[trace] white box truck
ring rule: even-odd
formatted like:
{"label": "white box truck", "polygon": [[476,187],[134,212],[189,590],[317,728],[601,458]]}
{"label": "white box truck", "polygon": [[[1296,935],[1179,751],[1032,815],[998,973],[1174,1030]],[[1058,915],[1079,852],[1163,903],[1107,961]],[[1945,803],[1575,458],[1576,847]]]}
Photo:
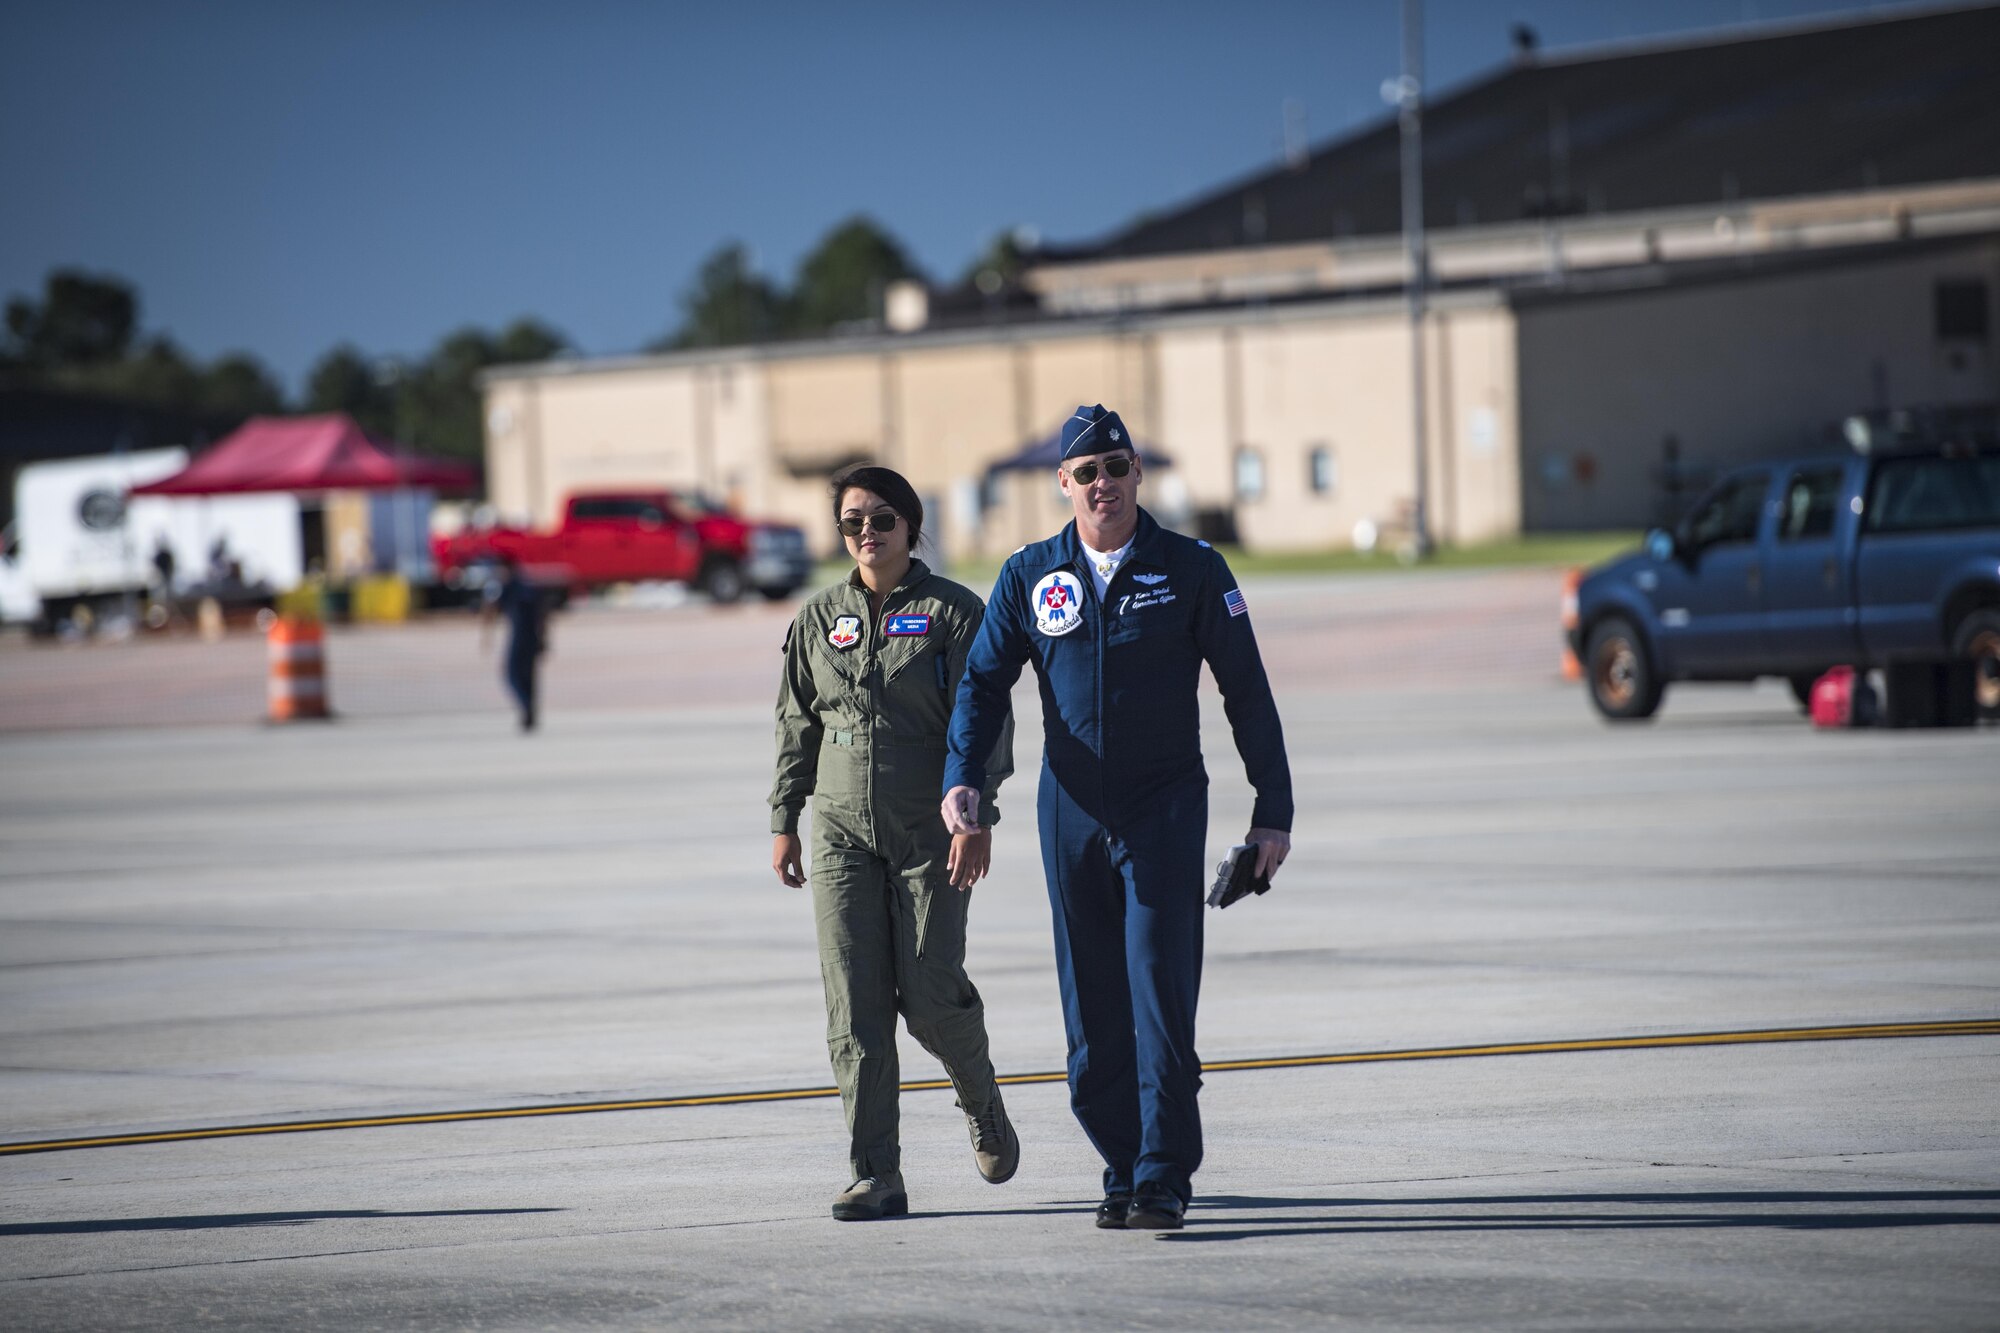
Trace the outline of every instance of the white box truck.
{"label": "white box truck", "polygon": [[[129,489],[176,474],[188,464],[187,450],[168,448],[38,463],[22,468],[16,480],[13,571],[40,603],[37,623],[45,629],[117,615],[131,596],[201,593],[219,571],[211,566],[234,562],[242,584],[281,592],[297,585],[303,576],[303,541],[298,498],[288,493],[195,497],[130,497]],[[163,549],[172,554],[173,588],[162,590],[155,556]]]}

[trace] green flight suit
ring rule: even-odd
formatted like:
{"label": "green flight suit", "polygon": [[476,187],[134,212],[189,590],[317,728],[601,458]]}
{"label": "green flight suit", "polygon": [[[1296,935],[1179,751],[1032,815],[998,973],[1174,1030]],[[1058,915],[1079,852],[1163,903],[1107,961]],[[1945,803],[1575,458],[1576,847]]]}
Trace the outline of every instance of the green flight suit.
{"label": "green flight suit", "polygon": [[[944,1065],[963,1109],[982,1108],[996,1090],[980,996],[963,969],[968,896],[948,882],[949,835],[939,814],[949,720],[960,676],[985,610],[977,595],[915,561],[874,617],[857,574],[808,598],[789,631],[777,707],[777,769],[771,797],[773,833],[796,833],[806,798],[814,798],[809,868],[828,1017],[828,1047],[849,1125],[855,1179],[899,1170],[896,1014],[901,1012],[912,1036]],[[1010,719],[988,771],[980,819],[989,826],[998,819],[993,796],[1012,768]]]}

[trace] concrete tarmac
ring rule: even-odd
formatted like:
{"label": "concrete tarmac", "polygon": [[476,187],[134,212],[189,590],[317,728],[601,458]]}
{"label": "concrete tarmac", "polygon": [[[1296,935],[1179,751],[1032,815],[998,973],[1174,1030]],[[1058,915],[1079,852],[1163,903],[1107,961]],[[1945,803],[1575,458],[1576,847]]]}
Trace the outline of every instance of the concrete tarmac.
{"label": "concrete tarmac", "polygon": [[[1202,1102],[1209,1145],[1187,1231],[1166,1235],[1096,1232],[1097,1165],[1055,1082],[1010,1087],[1024,1164],[1005,1187],[980,1182],[948,1091],[904,1094],[909,1220],[837,1225],[825,1209],[845,1180],[839,1105],[829,1098],[317,1132],[0,1156],[0,1307],[18,1328],[1135,1327],[1990,1329],[2000,1322],[2000,1035],[1955,1036],[1436,1059],[1210,1073]],[[357,715],[324,727],[187,726],[19,733],[0,740],[0,1144],[229,1125],[828,1086],[808,900],[768,871],[769,710],[717,688],[696,706],[575,705],[523,738],[499,714]],[[1547,627],[1492,612],[1509,579],[1286,581],[1249,589],[1281,699],[1300,802],[1294,855],[1271,894],[1210,915],[1200,1043],[1209,1062],[1513,1042],[2000,1017],[2000,734],[1812,732],[1780,688],[1676,691],[1655,725],[1611,729],[1549,673],[1432,661],[1398,670],[1393,645],[1437,643],[1430,625],[1457,605],[1509,657]],[[1003,1073],[1060,1070],[1063,1050],[1031,810],[1036,726],[1024,687],[1022,775],[1003,794],[995,877],[976,888],[969,955]],[[1217,706],[1207,720],[1214,851],[1239,837],[1250,798]],[[776,654],[739,631],[703,679],[771,672]],[[906,1041],[904,1078],[935,1078],[936,1065]],[[617,620],[590,622],[615,655]]]}

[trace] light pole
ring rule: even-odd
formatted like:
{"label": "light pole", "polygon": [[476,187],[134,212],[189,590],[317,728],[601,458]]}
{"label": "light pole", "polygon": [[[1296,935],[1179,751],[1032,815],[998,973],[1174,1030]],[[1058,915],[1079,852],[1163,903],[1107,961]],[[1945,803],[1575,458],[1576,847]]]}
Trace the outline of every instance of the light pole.
{"label": "light pole", "polygon": [[1412,547],[1418,560],[1432,552],[1427,510],[1426,387],[1424,328],[1428,265],[1423,219],[1421,127],[1423,48],[1422,0],[1401,0],[1403,71],[1396,83],[1401,149],[1401,206],[1406,267],[1406,289],[1411,338],[1412,403],[1415,497],[1412,515]]}

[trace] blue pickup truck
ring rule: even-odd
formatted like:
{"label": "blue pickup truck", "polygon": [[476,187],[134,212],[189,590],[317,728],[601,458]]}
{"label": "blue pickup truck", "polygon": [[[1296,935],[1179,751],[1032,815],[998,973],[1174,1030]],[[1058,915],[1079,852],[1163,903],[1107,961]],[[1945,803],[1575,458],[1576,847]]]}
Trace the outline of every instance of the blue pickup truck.
{"label": "blue pickup truck", "polygon": [[1644,549],[1590,570],[1579,584],[1570,638],[1594,705],[1609,720],[1638,720],[1654,715],[1670,682],[1785,678],[1803,704],[1816,677],[1842,664],[1884,672],[1883,720],[1891,725],[1961,725],[2000,715],[2000,451],[1986,432],[1917,440],[1856,417],[1845,425],[1851,449],[1840,455],[1748,466],[1721,479],[1674,529],[1649,532]]}

